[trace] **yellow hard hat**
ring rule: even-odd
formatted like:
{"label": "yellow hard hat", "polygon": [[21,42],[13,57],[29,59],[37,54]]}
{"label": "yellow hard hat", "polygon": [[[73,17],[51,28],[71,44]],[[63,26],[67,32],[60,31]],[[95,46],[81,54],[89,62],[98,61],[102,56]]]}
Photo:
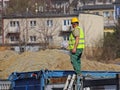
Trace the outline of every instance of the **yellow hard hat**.
{"label": "yellow hard hat", "polygon": [[79,21],[77,17],[73,17],[71,20],[71,23],[74,23],[79,22]]}

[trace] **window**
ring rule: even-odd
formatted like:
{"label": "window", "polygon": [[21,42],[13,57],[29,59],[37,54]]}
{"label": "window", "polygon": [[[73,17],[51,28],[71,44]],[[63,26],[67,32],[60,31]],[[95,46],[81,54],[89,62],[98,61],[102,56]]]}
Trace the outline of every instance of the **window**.
{"label": "window", "polygon": [[112,17],[116,16],[115,15],[113,10],[112,13]]}
{"label": "window", "polygon": [[30,21],[30,26],[32,27],[36,26],[36,21]]}
{"label": "window", "polygon": [[70,26],[71,24],[71,20],[64,20],[64,26]]}
{"label": "window", "polygon": [[99,15],[99,12],[95,12],[96,15]]}
{"label": "window", "polygon": [[69,39],[69,35],[65,35],[63,36],[64,40],[64,41],[68,41]]}
{"label": "window", "polygon": [[67,25],[70,25],[71,24],[69,19],[68,21],[67,19]]}
{"label": "window", "polygon": [[69,19],[64,19],[66,20],[62,20],[62,29],[63,31],[67,31],[70,30],[71,24],[71,20]]}
{"label": "window", "polygon": [[14,41],[14,37],[12,36],[10,37],[11,41]]}
{"label": "window", "polygon": [[36,36],[30,36],[30,41],[36,41]]}
{"label": "window", "polygon": [[20,48],[20,52],[24,52],[25,48],[21,47]]}
{"label": "window", "polygon": [[103,12],[103,14],[104,17],[109,17],[110,15],[111,14],[107,11]]}
{"label": "window", "polygon": [[19,21],[10,21],[10,26],[13,27],[19,26]]}
{"label": "window", "polygon": [[66,20],[64,20],[64,26],[66,26]]}
{"label": "window", "polygon": [[13,41],[19,41],[19,37],[17,36],[10,36],[10,40]]}
{"label": "window", "polygon": [[47,20],[47,26],[52,27],[53,25],[53,21],[51,20]]}
{"label": "window", "polygon": [[120,8],[118,6],[116,9],[116,15],[119,16],[120,14]]}

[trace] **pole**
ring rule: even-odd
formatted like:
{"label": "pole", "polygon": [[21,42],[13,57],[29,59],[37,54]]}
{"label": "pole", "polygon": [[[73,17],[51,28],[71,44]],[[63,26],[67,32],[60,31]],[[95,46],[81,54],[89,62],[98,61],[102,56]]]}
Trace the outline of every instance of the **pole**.
{"label": "pole", "polygon": [[1,6],[1,27],[2,39],[2,43],[4,46],[4,35],[3,22],[3,0],[0,2],[2,3]]}
{"label": "pole", "polygon": [[45,71],[43,70],[41,71],[42,73],[40,77],[40,82],[41,86],[40,84],[40,90],[45,90]]}
{"label": "pole", "polygon": [[84,77],[82,76],[77,75],[77,83],[76,81],[77,86],[77,90],[83,90],[83,81]]}
{"label": "pole", "polygon": [[116,87],[117,89],[115,90],[119,90],[120,86],[120,81],[119,83],[120,78],[120,74],[116,74],[116,79],[117,83],[116,81],[117,85],[116,83],[117,86]]}
{"label": "pole", "polygon": [[27,19],[28,15],[28,8],[26,8],[26,23],[25,36],[25,46],[24,50],[27,51],[28,39],[28,17]]}

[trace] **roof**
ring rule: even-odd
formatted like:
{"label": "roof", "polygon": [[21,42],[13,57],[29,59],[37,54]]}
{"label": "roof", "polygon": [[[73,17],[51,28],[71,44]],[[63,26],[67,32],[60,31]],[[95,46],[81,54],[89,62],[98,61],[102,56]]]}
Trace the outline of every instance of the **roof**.
{"label": "roof", "polygon": [[[3,16],[3,19],[12,19],[15,18],[13,19],[18,18],[54,18],[58,17],[56,18],[63,17],[75,17],[76,15],[76,17],[80,14],[90,14],[94,15],[96,14],[83,12],[78,11],[74,11],[74,13],[64,13],[66,14],[62,13],[57,13],[59,14],[55,13],[44,13],[32,14],[26,13],[22,14],[18,14],[6,15]],[[102,15],[97,15],[100,16]]]}
{"label": "roof", "polygon": [[62,17],[69,17],[78,16],[80,14],[76,13],[72,14],[67,14],[59,13],[61,14],[48,13],[43,13],[33,14],[26,13],[22,14],[18,14],[8,15],[4,15],[3,18],[5,19],[18,18],[48,18],[49,16],[49,18]]}
{"label": "roof", "polygon": [[92,10],[105,9],[114,9],[114,5],[112,4],[110,5],[86,5],[81,8],[84,10]]}

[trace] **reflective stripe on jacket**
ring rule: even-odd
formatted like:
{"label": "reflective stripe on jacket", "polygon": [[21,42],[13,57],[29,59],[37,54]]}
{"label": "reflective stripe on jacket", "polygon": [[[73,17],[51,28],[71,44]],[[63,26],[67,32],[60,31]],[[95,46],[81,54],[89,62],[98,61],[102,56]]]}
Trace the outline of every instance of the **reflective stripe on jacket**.
{"label": "reflective stripe on jacket", "polygon": [[[77,47],[77,49],[80,49],[85,47],[85,43],[84,45],[85,42],[84,37],[84,33],[82,29],[78,26],[77,25],[76,29],[80,30],[79,39],[79,43]],[[69,37],[69,49],[73,49],[74,47],[75,41],[75,37],[73,36],[73,32],[72,32]]]}

